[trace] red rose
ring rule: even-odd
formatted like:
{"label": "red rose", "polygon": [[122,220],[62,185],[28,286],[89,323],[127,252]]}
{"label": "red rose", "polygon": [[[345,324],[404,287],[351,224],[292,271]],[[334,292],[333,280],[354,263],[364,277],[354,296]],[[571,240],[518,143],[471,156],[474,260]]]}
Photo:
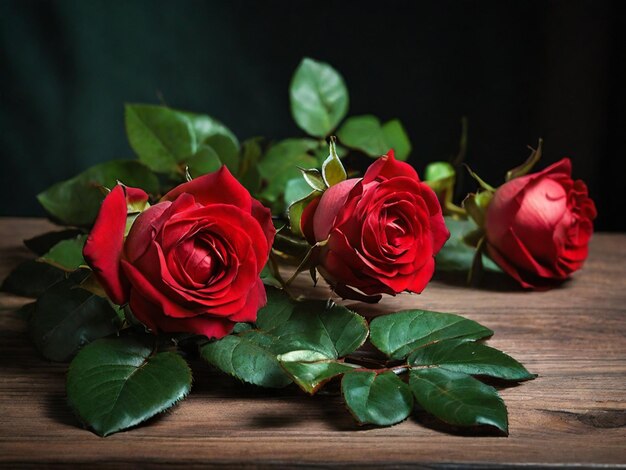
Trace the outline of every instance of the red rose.
{"label": "red rose", "polygon": [[565,158],[540,172],[513,179],[497,189],[486,213],[486,233],[488,254],[500,267],[527,288],[546,287],[555,280],[562,280],[582,266],[588,254],[588,243],[593,231],[592,221],[596,216],[595,204],[589,199],[586,184],[582,180],[573,181],[571,177],[571,161]]}
{"label": "red rose", "polygon": [[266,303],[265,290],[259,275],[267,260],[275,233],[270,212],[255,199],[223,166],[219,171],[198,178],[174,188],[158,203],[139,214],[125,240],[124,238],[127,216],[127,198],[146,194],[136,189],[117,185],[106,198],[84,248],[84,256],[112,301],[121,305],[129,302],[133,315],[153,331],[185,332],[220,338],[229,333],[235,322],[255,321],[258,309]]}
{"label": "red rose", "polygon": [[434,271],[434,257],[449,237],[436,194],[426,184],[421,183],[416,172],[410,165],[396,160],[391,151],[371,165],[362,179],[349,179],[331,187],[319,198],[311,202],[304,211],[301,221],[302,231],[311,243],[327,241],[321,247],[319,255],[319,270],[341,297],[365,300],[378,300],[381,296],[366,298],[350,288],[355,288],[370,296],[383,293],[394,295],[402,291],[421,292],[430,280]]}

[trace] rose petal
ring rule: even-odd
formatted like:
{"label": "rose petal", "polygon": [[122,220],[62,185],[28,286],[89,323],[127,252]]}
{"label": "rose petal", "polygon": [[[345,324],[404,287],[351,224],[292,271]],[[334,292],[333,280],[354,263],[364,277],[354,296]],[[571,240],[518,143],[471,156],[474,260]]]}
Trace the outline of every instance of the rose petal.
{"label": "rose petal", "polygon": [[326,190],[323,194],[314,215],[313,228],[316,241],[323,241],[327,239],[331,229],[338,214],[344,206],[350,192],[360,180],[358,179],[348,179],[333,186]]}
{"label": "rose petal", "polygon": [[402,176],[407,177],[416,181],[420,180],[414,168],[410,165],[404,162],[399,161],[395,159],[393,150],[390,150],[387,154],[377,159],[367,170],[363,179],[363,183],[367,184],[375,180],[384,180]]}
{"label": "rose petal", "polygon": [[255,284],[250,290],[244,307],[238,312],[229,316],[229,320],[236,322],[252,322],[256,321],[258,310],[266,304],[267,302],[265,287],[260,277]]}
{"label": "rose petal", "polygon": [[229,334],[234,327],[234,323],[226,319],[201,316],[190,318],[170,318],[162,315],[158,306],[149,301],[135,290],[131,292],[130,306],[134,316],[156,334],[160,331],[172,333],[189,333],[203,335],[209,338],[219,339]]}
{"label": "rose petal", "polygon": [[248,191],[232,175],[226,166],[222,166],[218,171],[204,175],[182,184],[174,188],[161,199],[167,201],[175,201],[180,195],[185,193],[193,195],[196,201],[202,205],[217,204],[226,204],[234,206],[245,212],[250,213],[252,208],[252,199]]}
{"label": "rose petal", "polygon": [[315,245],[316,241],[314,231],[314,216],[319,204],[321,197],[317,197],[311,201],[307,205],[304,210],[301,217],[300,224],[300,228],[305,238],[311,245]]}
{"label": "rose petal", "polygon": [[126,240],[125,247],[125,254],[127,258],[131,263],[143,255],[143,254],[155,238],[158,232],[167,219],[167,214],[163,215],[170,206],[172,202],[161,202],[149,208],[138,215],[134,222]]}
{"label": "rose petal", "polygon": [[106,197],[103,202],[93,228],[88,237],[83,250],[83,255],[87,263],[91,267],[96,278],[103,287],[108,296],[115,304],[122,305],[128,301],[128,283],[121,270],[120,262],[122,255],[124,243],[124,235],[126,226],[127,206],[124,190],[121,185],[117,185]]}
{"label": "rose petal", "polygon": [[271,210],[262,205],[258,200],[252,198],[251,214],[259,223],[265,235],[267,243],[267,253],[264,258],[268,257],[271,250],[276,232],[276,230],[272,221]]}

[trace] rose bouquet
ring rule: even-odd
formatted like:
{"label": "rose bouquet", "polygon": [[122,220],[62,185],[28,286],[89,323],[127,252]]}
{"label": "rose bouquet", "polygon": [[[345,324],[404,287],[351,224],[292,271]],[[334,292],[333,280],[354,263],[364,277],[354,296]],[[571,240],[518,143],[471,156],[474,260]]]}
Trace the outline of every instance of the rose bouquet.
{"label": "rose bouquet", "polygon": [[[564,160],[538,173],[528,174],[541,155],[541,146],[496,189],[472,173],[481,189],[454,205],[455,176],[464,157],[464,138],[459,156],[451,162],[435,162],[427,167],[424,182],[405,160],[412,149],[403,127],[397,119],[384,123],[369,115],[346,118],[349,96],[341,76],[328,65],[305,58],[296,71],[290,89],[292,114],[297,124],[312,137],[292,138],[273,143],[257,138],[240,143],[233,133],[212,117],[152,105],[126,105],[126,133],[138,159],[102,163],[41,193],[38,198],[53,220],[69,228],[39,236],[25,242],[39,257],[17,267],[4,282],[3,290],[37,299],[21,308],[36,348],[50,361],[71,361],[67,378],[67,400],[79,419],[99,435],[107,435],[139,424],[183,399],[191,389],[192,373],[188,363],[199,358],[236,379],[259,386],[280,388],[294,384],[310,395],[337,379],[345,404],[359,424],[392,425],[409,417],[416,406],[454,426],[486,425],[507,434],[507,410],[496,389],[478,378],[515,382],[535,378],[517,360],[483,343],[494,331],[456,314],[413,309],[367,319],[342,305],[338,298],[377,303],[385,295],[424,291],[436,270],[468,270],[476,280],[481,268],[506,272],[524,287],[548,288],[583,266],[596,210],[582,181],[572,181],[569,160]],[[309,300],[293,287],[293,279],[306,271],[315,285],[320,275],[334,292],[334,299]]]}

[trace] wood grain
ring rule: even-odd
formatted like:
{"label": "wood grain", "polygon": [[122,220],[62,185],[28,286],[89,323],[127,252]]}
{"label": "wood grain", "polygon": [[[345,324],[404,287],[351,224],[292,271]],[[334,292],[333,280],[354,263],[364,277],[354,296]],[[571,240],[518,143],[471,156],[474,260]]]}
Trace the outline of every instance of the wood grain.
{"label": "wood grain", "polygon": [[[0,465],[7,467],[80,464],[91,467],[135,465],[157,467],[169,464],[188,467],[322,467],[326,466],[377,467],[384,463],[398,467],[462,465],[484,467],[543,465],[626,466],[626,235],[596,234],[586,267],[562,287],[546,292],[523,292],[498,277],[491,288],[469,289],[458,279],[441,279],[433,282],[421,296],[405,295],[385,299],[379,306],[350,305],[367,316],[414,307],[459,313],[482,323],[497,332],[490,343],[522,361],[539,379],[500,391],[509,409],[510,437],[500,437],[473,431],[451,430],[420,413],[392,428],[358,428],[336,394],[308,397],[294,387],[276,391],[242,385],[215,372],[202,363],[193,363],[195,380],[191,396],[174,409],[133,430],[101,438],[82,428],[66,406],[64,387],[66,365],[44,362],[33,349],[26,335],[24,321],[13,311],[28,300],[0,293]],[[0,280],[20,261],[30,257],[20,240],[54,227],[41,219],[0,219]],[[325,287],[311,288],[303,275],[295,285],[306,293],[323,298],[328,293]]]}

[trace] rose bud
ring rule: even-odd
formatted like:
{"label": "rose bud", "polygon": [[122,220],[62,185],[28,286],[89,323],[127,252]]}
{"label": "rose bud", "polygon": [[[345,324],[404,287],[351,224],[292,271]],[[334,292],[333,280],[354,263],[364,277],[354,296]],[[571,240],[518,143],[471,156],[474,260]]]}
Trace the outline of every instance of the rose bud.
{"label": "rose bud", "polygon": [[372,164],[362,179],[348,179],[331,187],[306,207],[301,220],[301,229],[311,244],[318,243],[317,268],[324,278],[329,282],[336,293],[345,298],[368,301],[378,301],[383,293],[393,295],[405,291],[420,293],[431,279],[434,272],[434,257],[449,237],[437,196],[431,188],[420,181],[416,172],[409,164],[395,160],[392,150]]}
{"label": "rose bud", "polygon": [[125,195],[136,194],[136,189],[117,185],[105,199],[84,248],[84,257],[112,301],[120,305],[128,303],[135,317],[154,332],[185,332],[220,338],[229,333],[236,322],[250,322],[255,320],[258,309],[266,303],[266,294],[259,275],[267,260],[275,233],[270,214],[230,173],[225,166],[218,171],[198,178],[178,186],[164,196],[161,201],[140,213],[133,223],[128,236],[124,238],[127,215],[127,203]]}
{"label": "rose bud", "polygon": [[512,179],[497,189],[487,209],[485,226],[488,254],[502,269],[517,280],[524,288],[547,288],[556,281],[565,279],[573,272],[581,268],[588,254],[588,243],[593,231],[592,221],[596,216],[596,208],[588,193],[585,183],[580,180],[573,181],[571,177],[571,161],[565,158],[540,172]]}

